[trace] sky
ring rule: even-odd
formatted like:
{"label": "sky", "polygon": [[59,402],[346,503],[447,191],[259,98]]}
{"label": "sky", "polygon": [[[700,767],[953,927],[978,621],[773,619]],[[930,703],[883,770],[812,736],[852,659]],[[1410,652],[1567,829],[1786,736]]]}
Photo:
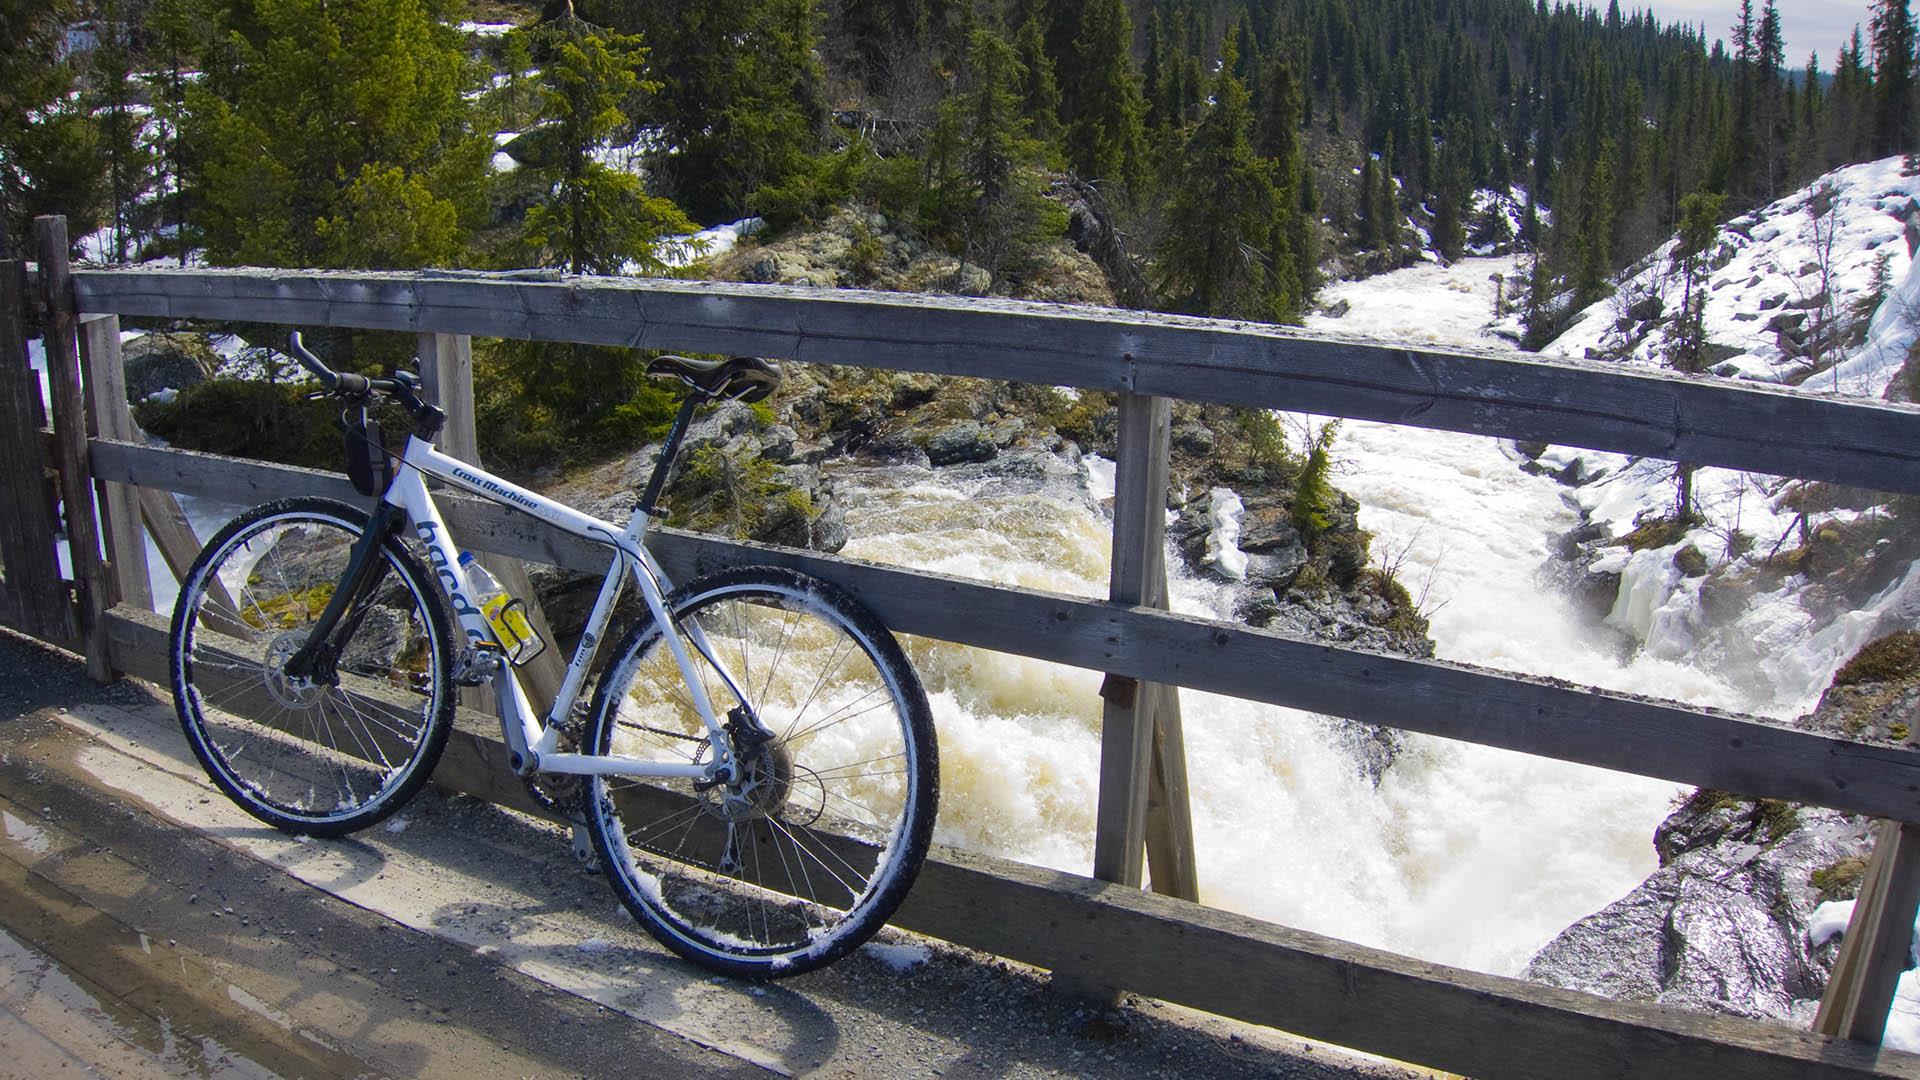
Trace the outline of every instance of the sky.
{"label": "sky", "polygon": [[[1869,0],[1775,0],[1781,15],[1786,47],[1787,67],[1803,68],[1809,52],[1818,51],[1822,70],[1830,71],[1842,45],[1850,36],[1855,23],[1860,25],[1864,36],[1868,30]],[[1715,38],[1728,41],[1731,48],[1732,28],[1738,17],[1739,0],[1621,0],[1623,12],[1648,7],[1662,23],[1685,22],[1694,25],[1706,23],[1709,47]],[[1765,0],[1754,0],[1756,20]]]}

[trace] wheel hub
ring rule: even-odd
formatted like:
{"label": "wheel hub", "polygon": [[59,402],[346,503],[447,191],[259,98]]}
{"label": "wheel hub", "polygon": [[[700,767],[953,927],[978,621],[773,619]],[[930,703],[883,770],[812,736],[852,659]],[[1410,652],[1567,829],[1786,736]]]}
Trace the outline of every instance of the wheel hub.
{"label": "wheel hub", "polygon": [[793,786],[794,766],[791,752],[768,733],[743,739],[735,733],[735,764],[739,774],[737,782],[714,786],[706,792],[709,811],[728,822],[739,822],[761,817],[775,817],[785,808]]}
{"label": "wheel hub", "polygon": [[318,702],[327,688],[311,678],[288,675],[285,669],[289,660],[304,645],[308,632],[305,628],[282,632],[274,638],[267,648],[264,664],[266,671],[265,683],[270,696],[277,704],[291,708],[311,708]]}

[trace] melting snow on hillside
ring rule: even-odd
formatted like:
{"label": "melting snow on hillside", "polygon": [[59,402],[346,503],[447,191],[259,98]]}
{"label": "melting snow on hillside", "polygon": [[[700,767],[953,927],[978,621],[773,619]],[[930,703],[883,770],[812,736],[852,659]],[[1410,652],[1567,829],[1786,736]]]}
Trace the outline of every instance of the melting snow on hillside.
{"label": "melting snow on hillside", "polygon": [[[1914,337],[1903,316],[1920,310],[1920,281],[1912,280],[1911,261],[1903,236],[1905,218],[1920,189],[1920,177],[1902,176],[1900,157],[1843,168],[1766,207],[1727,222],[1710,248],[1704,323],[1709,342],[1736,353],[1714,366],[1715,374],[1773,382],[1802,383],[1806,388],[1879,398],[1905,358],[1904,344]],[[1683,285],[1671,258],[1677,243],[1670,241],[1642,263],[1639,270],[1620,284],[1613,298],[1593,305],[1547,349],[1570,356],[1615,356],[1624,351],[1631,362],[1659,366],[1665,333],[1636,334],[1645,324],[1628,310],[1657,296],[1663,313],[1678,309]],[[1818,373],[1796,339],[1826,310],[1844,317],[1852,300],[1869,293],[1877,264],[1884,259],[1897,302],[1884,306],[1875,326],[1885,344],[1900,348],[1855,349],[1841,366]],[[1831,184],[1831,210],[1817,192]]]}
{"label": "melting snow on hillside", "polygon": [[[1790,196],[1727,223],[1710,249],[1705,320],[1709,341],[1730,353],[1713,370],[1725,376],[1793,385],[1802,392],[1880,397],[1888,392],[1920,330],[1920,280],[1904,240],[1905,219],[1920,188],[1920,178],[1902,176],[1898,157],[1838,170]],[[1652,655],[1753,671],[1757,709],[1789,716],[1812,708],[1837,667],[1864,643],[1893,629],[1920,623],[1920,575],[1909,571],[1859,609],[1820,619],[1799,603],[1808,581],[1795,575],[1773,591],[1749,597],[1730,625],[1709,623],[1701,609],[1702,576],[1687,577],[1674,565],[1674,555],[1691,545],[1712,569],[1734,558],[1761,559],[1776,550],[1789,550],[1824,519],[1849,524],[1880,510],[1834,510],[1805,521],[1786,500],[1797,486],[1777,477],[1703,468],[1693,478],[1696,507],[1706,521],[1668,545],[1636,552],[1616,549],[1591,569],[1624,575],[1609,621]],[[1624,355],[1629,363],[1657,366],[1665,327],[1648,327],[1649,297],[1663,297],[1663,308],[1678,308],[1680,291],[1668,244],[1619,286],[1616,297],[1590,307],[1547,351],[1575,356]],[[1572,491],[1585,515],[1619,539],[1642,522],[1673,513],[1674,469],[1668,462],[1555,449],[1544,460],[1555,468],[1575,461],[1603,478]],[[1864,342],[1845,350],[1838,363],[1818,371],[1799,345],[1799,329],[1823,313],[1844,315],[1871,291],[1876,265],[1885,261],[1889,293],[1867,324]],[[1831,213],[1818,215],[1822,187],[1831,190]]]}

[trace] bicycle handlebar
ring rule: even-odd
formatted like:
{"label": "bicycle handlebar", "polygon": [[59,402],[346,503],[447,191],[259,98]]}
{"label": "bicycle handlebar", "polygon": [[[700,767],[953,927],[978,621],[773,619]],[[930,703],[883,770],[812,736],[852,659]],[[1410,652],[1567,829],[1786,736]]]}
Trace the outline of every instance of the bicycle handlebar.
{"label": "bicycle handlebar", "polygon": [[364,397],[372,390],[384,388],[376,384],[382,380],[370,380],[365,376],[350,372],[335,372],[316,356],[304,348],[300,331],[292,331],[289,336],[288,346],[290,354],[330,392],[350,397]]}

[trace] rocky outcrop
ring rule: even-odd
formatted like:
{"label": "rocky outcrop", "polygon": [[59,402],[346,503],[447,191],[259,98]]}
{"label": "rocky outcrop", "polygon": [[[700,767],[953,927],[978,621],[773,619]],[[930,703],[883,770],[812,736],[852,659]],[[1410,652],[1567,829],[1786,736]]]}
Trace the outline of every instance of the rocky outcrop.
{"label": "rocky outcrop", "polygon": [[187,389],[209,379],[219,366],[219,359],[202,334],[146,333],[125,342],[123,352],[127,396],[131,403],[141,403],[156,394]]}
{"label": "rocky outcrop", "polygon": [[1032,252],[1033,266],[1024,267],[1017,287],[995,276],[990,270],[950,255],[896,225],[878,211],[844,208],[816,227],[755,243],[744,243],[716,260],[711,273],[718,278],[751,282],[969,295],[1012,294],[1024,299],[1113,305],[1115,297],[1100,266],[1064,239]]}
{"label": "rocky outcrop", "polygon": [[[1750,1017],[1806,1021],[1816,1009],[1838,948],[1837,939],[1813,943],[1808,920],[1823,901],[1851,898],[1870,851],[1868,820],[1834,811],[1700,790],[1681,802],[1654,834],[1661,868],[1625,897],[1564,931],[1532,958],[1527,978],[1619,999],[1674,1004]],[[1920,718],[1920,633],[1902,631],[1868,644],[1840,669],[1815,711],[1798,719],[1795,726],[1878,743],[1908,743]]]}

